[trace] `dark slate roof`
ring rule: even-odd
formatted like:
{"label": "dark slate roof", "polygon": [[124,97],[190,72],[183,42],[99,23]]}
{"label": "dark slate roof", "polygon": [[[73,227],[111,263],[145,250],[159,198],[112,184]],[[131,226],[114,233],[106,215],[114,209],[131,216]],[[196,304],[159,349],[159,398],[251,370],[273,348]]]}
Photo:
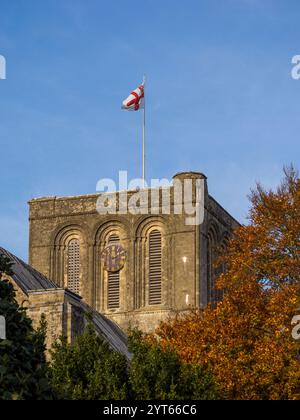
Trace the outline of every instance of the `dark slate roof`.
{"label": "dark slate roof", "polygon": [[14,273],[12,277],[15,282],[21,289],[26,295],[29,291],[38,290],[42,290],[57,289],[55,283],[46,278],[43,274],[40,273],[24,262],[9,252],[4,249],[0,247],[0,255],[6,256],[13,264],[11,268]]}

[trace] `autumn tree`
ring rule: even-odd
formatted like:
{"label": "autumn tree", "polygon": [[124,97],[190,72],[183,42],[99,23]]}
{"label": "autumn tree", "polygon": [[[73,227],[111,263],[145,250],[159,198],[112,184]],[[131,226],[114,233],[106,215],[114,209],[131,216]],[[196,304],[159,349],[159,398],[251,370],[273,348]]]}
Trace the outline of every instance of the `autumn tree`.
{"label": "autumn tree", "polygon": [[219,386],[222,398],[227,399],[300,399],[300,371],[299,344],[291,337],[291,321],[300,302],[300,184],[299,175],[293,168],[285,169],[283,183],[274,191],[265,189],[260,185],[250,194],[251,208],[249,216],[249,224],[240,228],[235,232],[222,261],[226,267],[226,272],[221,275],[217,283],[217,288],[226,290],[224,300],[215,307],[208,307],[204,312],[194,311],[162,324],[157,331],[157,335],[163,345],[173,347],[184,361],[211,367]]}
{"label": "autumn tree", "polygon": [[0,255],[0,315],[4,316],[6,323],[6,339],[0,339],[0,400],[39,400],[52,399],[52,393],[47,378],[47,364],[45,354],[45,340],[46,326],[43,320],[39,329],[34,331],[31,321],[26,314],[25,309],[19,306],[16,300],[13,287],[9,282],[4,279],[5,275],[12,275],[11,267],[12,265],[10,261],[7,257]]}

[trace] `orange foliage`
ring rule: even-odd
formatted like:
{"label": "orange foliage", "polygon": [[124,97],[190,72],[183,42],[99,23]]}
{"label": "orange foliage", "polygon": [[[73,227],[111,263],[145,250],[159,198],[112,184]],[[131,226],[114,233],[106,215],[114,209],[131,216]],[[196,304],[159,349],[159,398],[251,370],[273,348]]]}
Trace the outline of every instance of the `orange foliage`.
{"label": "orange foliage", "polygon": [[291,322],[300,300],[300,181],[297,173],[292,168],[285,171],[285,177],[281,186],[275,191],[265,191],[260,185],[251,195],[250,226],[244,226],[236,231],[224,259],[227,268],[226,273],[221,275],[217,287],[226,290],[225,299],[215,307],[210,307],[201,312],[194,311],[162,324],[155,333],[163,345],[171,345],[185,361],[210,366],[219,385],[222,399],[300,399],[300,372],[299,343],[291,337]]}

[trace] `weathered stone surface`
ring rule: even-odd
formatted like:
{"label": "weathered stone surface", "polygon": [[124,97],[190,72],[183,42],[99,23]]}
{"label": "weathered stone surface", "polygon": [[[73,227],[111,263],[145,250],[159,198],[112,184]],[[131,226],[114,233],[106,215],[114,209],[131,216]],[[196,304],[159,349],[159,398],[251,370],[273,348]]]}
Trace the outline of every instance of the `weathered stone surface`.
{"label": "weathered stone surface", "polygon": [[[80,294],[85,302],[93,308],[116,322],[125,330],[130,326],[138,326],[146,331],[152,330],[157,324],[175,311],[184,311],[191,307],[204,307],[213,295],[211,288],[213,280],[212,268],[213,250],[217,245],[224,244],[233,230],[238,224],[208,193],[206,178],[203,174],[193,172],[176,175],[174,179],[204,180],[205,192],[204,196],[205,216],[204,223],[200,226],[186,226],[186,214],[175,214],[172,206],[170,215],[161,214],[162,207],[158,206],[160,214],[134,215],[99,215],[96,210],[96,205],[99,195],[91,195],[75,197],[54,197],[30,200],[30,264],[62,288],[68,287],[68,269],[67,246],[71,238],[78,238],[80,242]],[[114,233],[120,237],[120,242],[127,253],[126,264],[120,275],[120,308],[111,310],[107,305],[107,274],[104,270],[101,261],[101,254],[108,241],[109,235]],[[148,302],[149,284],[149,264],[148,239],[149,232],[155,228],[162,233],[162,301],[160,305],[152,306]],[[174,204],[174,190],[171,189],[171,203]],[[37,304],[37,314],[41,310]],[[133,193],[129,192],[128,201]],[[149,198],[152,192],[148,190]],[[196,199],[193,191],[193,201]]]}

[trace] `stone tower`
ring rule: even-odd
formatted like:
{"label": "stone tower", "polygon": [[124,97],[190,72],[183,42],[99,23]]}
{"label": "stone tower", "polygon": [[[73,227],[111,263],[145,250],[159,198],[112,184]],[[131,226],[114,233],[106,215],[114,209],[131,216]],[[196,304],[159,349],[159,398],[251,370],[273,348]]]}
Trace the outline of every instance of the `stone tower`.
{"label": "stone tower", "polygon": [[[34,199],[29,202],[30,210],[30,264],[60,287],[67,288],[81,296],[86,303],[118,324],[125,330],[130,326],[138,326],[145,331],[152,330],[161,321],[176,311],[184,311],[191,307],[204,307],[207,303],[218,299],[218,292],[214,291],[215,273],[214,262],[218,249],[226,251],[226,244],[233,230],[238,226],[238,222],[209,195],[206,177],[202,173],[189,172],[175,175],[170,191],[170,210],[168,215],[164,210],[163,197],[163,188],[143,190],[152,206],[140,206],[140,210],[134,214],[121,212],[114,214],[99,214],[96,207],[100,194],[71,197],[51,197]],[[187,215],[176,211],[175,188],[176,181],[183,181],[190,180],[192,187],[192,202],[196,205],[196,182],[201,179],[203,188],[204,221],[199,225],[187,225]],[[113,267],[107,269],[103,256],[106,251],[107,258],[115,257],[110,252],[122,255],[123,264],[116,271]],[[126,191],[126,204],[132,201],[137,191]],[[115,194],[119,211],[122,191]],[[153,196],[159,199],[153,208]],[[111,194],[107,194],[107,203],[111,201]]]}

